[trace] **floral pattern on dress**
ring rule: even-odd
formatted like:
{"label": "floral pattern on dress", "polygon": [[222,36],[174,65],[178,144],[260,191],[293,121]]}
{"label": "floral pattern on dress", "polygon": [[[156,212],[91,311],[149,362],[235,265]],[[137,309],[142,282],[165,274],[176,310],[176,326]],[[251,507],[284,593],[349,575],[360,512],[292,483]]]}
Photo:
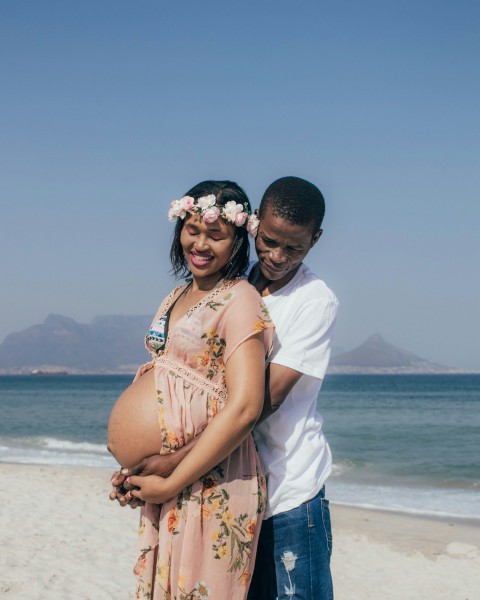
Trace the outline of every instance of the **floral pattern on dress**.
{"label": "floral pattern on dress", "polygon": [[157,390],[157,399],[159,407],[158,412],[161,437],[161,454],[165,454],[177,451],[181,446],[179,438],[175,431],[167,428],[165,420],[166,410],[164,403],[162,392],[161,390]]}
{"label": "floral pattern on dress", "polygon": [[220,337],[216,331],[212,329],[207,332],[202,334],[201,339],[204,339],[206,344],[202,352],[195,355],[195,358],[199,367],[204,367],[207,371],[206,377],[211,380],[215,375],[222,374],[222,385],[224,381],[223,374],[225,370],[225,365],[223,361],[223,356],[226,345],[225,339]]}
{"label": "floral pattern on dress", "polygon": [[[148,503],[143,507],[139,533],[139,552],[135,572],[137,576],[136,598],[140,600],[245,600],[253,569],[255,555],[266,499],[265,479],[251,434],[231,455],[171,500],[159,506]],[[268,312],[256,291],[245,280],[235,280],[222,283],[170,327],[164,350],[157,354],[149,347],[154,364],[158,404],[158,417],[162,454],[174,452],[203,431],[211,419],[223,409],[228,398],[225,383],[225,371],[229,356],[244,341],[262,332],[266,355],[271,347],[273,331]],[[184,288],[179,286],[163,303],[154,319],[161,317]]]}
{"label": "floral pattern on dress", "polygon": [[[174,530],[179,520],[179,512],[185,502],[195,502],[199,507],[199,516],[201,523],[214,519],[217,523],[210,537],[214,558],[218,560],[228,558],[229,564],[228,571],[233,572],[241,570],[240,579],[244,574],[244,567],[246,560],[251,554],[252,542],[257,526],[257,516],[251,517],[245,513],[241,513],[236,516],[229,507],[230,495],[219,483],[224,476],[221,466],[218,466],[200,479],[202,486],[198,493],[193,493],[190,485],[177,498],[177,505],[169,511],[168,516],[169,531],[174,534],[179,532]],[[257,514],[263,513],[266,500],[264,478],[262,474],[263,484],[258,486],[258,503]]]}

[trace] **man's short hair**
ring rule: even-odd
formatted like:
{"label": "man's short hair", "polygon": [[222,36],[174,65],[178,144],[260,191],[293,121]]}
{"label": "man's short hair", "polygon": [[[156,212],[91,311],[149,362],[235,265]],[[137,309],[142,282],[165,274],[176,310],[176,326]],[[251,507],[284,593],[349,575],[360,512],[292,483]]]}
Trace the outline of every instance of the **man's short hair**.
{"label": "man's short hair", "polygon": [[323,195],[315,185],[301,178],[291,176],[287,176],[276,180],[266,190],[262,198],[259,210],[259,216],[261,220],[264,215],[267,208],[269,208],[273,214],[297,225],[307,225],[311,224],[313,233],[317,232],[321,227],[325,212],[325,203]]}

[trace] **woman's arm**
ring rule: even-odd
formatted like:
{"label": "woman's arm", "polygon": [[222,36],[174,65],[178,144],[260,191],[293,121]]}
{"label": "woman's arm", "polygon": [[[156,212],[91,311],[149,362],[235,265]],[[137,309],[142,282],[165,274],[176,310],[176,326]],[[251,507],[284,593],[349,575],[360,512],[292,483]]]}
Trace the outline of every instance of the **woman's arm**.
{"label": "woman's arm", "polygon": [[129,476],[127,481],[140,489],[132,490],[131,495],[142,500],[155,503],[162,503],[172,498],[215,466],[234,451],[250,433],[262,411],[264,395],[265,377],[265,349],[261,332],[243,342],[231,355],[226,364],[226,383],[228,398],[225,406],[212,420],[205,429],[192,450],[175,469],[169,478],[163,478],[153,475],[145,477]]}

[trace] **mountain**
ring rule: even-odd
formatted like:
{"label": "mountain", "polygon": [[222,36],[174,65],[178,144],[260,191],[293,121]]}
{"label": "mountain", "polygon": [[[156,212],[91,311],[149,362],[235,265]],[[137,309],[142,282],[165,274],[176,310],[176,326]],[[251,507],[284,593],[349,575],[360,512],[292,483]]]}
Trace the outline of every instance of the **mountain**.
{"label": "mountain", "polygon": [[[151,321],[151,316],[124,316],[112,315],[95,317],[91,324],[82,324],[69,317],[51,313],[42,324],[34,325],[22,331],[8,335],[0,346],[0,373],[78,373],[87,372],[108,373],[134,372],[137,366],[149,359],[142,341]],[[329,373],[424,373],[451,372],[455,370],[428,361],[387,342],[378,333],[369,337],[362,345],[347,353],[337,347],[331,356]]]}
{"label": "mountain", "polygon": [[377,333],[372,335],[361,345],[351,351],[332,356],[330,363],[329,372],[337,373],[356,372],[379,372],[391,373],[400,372],[419,373],[452,372],[456,370],[431,362],[408,351],[397,347],[385,341],[381,335]]}
{"label": "mountain", "polygon": [[8,335],[0,346],[0,372],[19,372],[36,370],[57,371],[63,369],[70,371],[132,371],[135,366],[149,359],[143,344],[145,333],[150,324],[151,316],[120,316],[112,315],[95,317],[91,324],[81,324],[66,316],[50,314],[42,324],[33,325],[22,331]]}

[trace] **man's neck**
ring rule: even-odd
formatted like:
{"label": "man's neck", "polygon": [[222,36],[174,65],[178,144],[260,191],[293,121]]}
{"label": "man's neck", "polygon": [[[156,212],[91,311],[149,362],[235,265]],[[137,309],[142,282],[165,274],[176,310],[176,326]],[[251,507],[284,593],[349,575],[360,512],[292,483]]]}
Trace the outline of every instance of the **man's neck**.
{"label": "man's neck", "polygon": [[264,297],[278,291],[287,285],[291,281],[298,271],[302,263],[279,280],[277,281],[273,281],[266,278],[263,274],[260,268],[260,263],[257,262],[250,272],[248,280],[255,287],[262,297]]}

